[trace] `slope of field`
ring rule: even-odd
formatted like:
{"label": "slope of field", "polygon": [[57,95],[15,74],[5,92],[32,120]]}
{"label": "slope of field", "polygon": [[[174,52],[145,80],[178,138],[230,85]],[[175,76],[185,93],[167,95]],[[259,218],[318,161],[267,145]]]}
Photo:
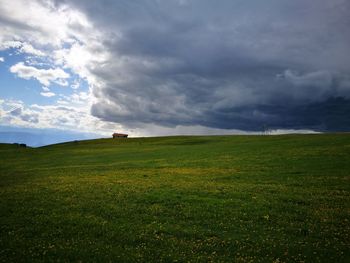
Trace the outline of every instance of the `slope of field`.
{"label": "slope of field", "polygon": [[12,145],[0,144],[0,262],[40,261],[127,262],[301,262],[350,262],[350,181],[350,134],[325,134],[321,135],[245,136],[176,137],[81,141],[36,148],[22,148]]}

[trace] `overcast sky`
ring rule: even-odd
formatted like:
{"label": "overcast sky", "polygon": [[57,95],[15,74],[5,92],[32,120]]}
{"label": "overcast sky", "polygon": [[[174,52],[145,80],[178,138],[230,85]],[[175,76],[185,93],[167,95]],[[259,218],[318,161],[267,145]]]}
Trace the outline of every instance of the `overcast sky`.
{"label": "overcast sky", "polygon": [[350,1],[346,0],[222,0],[218,1],[208,0],[114,0],[106,1],[64,0],[50,1],[0,0],[0,125],[29,128],[47,128],[108,134],[114,131],[127,132],[134,136],[142,136],[172,134],[219,134],[261,131],[265,127],[280,131],[350,131]]}

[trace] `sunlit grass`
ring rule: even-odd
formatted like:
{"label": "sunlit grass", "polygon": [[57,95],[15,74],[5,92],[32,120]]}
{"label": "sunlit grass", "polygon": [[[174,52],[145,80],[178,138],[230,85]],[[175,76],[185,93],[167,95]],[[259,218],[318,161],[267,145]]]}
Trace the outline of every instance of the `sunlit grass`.
{"label": "sunlit grass", "polygon": [[188,262],[347,262],[350,257],[349,191],[350,151],[350,135],[325,135],[245,136],[175,137],[116,140],[107,139],[69,143],[34,149],[24,149],[9,145],[0,145],[0,224],[0,260],[5,262],[12,261],[62,261],[167,262],[171,261]]}

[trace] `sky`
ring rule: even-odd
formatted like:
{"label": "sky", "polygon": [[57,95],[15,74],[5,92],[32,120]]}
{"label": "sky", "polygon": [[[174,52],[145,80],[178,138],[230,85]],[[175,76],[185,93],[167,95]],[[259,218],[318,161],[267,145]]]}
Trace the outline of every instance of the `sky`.
{"label": "sky", "polygon": [[31,0],[0,0],[0,132],[17,130],[31,133],[33,129],[65,133],[93,134],[97,137],[110,136],[112,132],[128,133],[132,136],[149,136],[183,134],[213,134],[258,133],[267,128],[273,133],[350,131],[350,2],[346,0],[249,0],[133,0]]}

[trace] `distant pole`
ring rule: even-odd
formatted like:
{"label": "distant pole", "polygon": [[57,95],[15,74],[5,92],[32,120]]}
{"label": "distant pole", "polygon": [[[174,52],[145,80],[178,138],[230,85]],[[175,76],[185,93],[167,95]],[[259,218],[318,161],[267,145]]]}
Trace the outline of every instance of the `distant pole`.
{"label": "distant pole", "polygon": [[267,125],[265,124],[263,124],[262,129],[262,134],[264,135],[268,135],[269,133],[269,129]]}

